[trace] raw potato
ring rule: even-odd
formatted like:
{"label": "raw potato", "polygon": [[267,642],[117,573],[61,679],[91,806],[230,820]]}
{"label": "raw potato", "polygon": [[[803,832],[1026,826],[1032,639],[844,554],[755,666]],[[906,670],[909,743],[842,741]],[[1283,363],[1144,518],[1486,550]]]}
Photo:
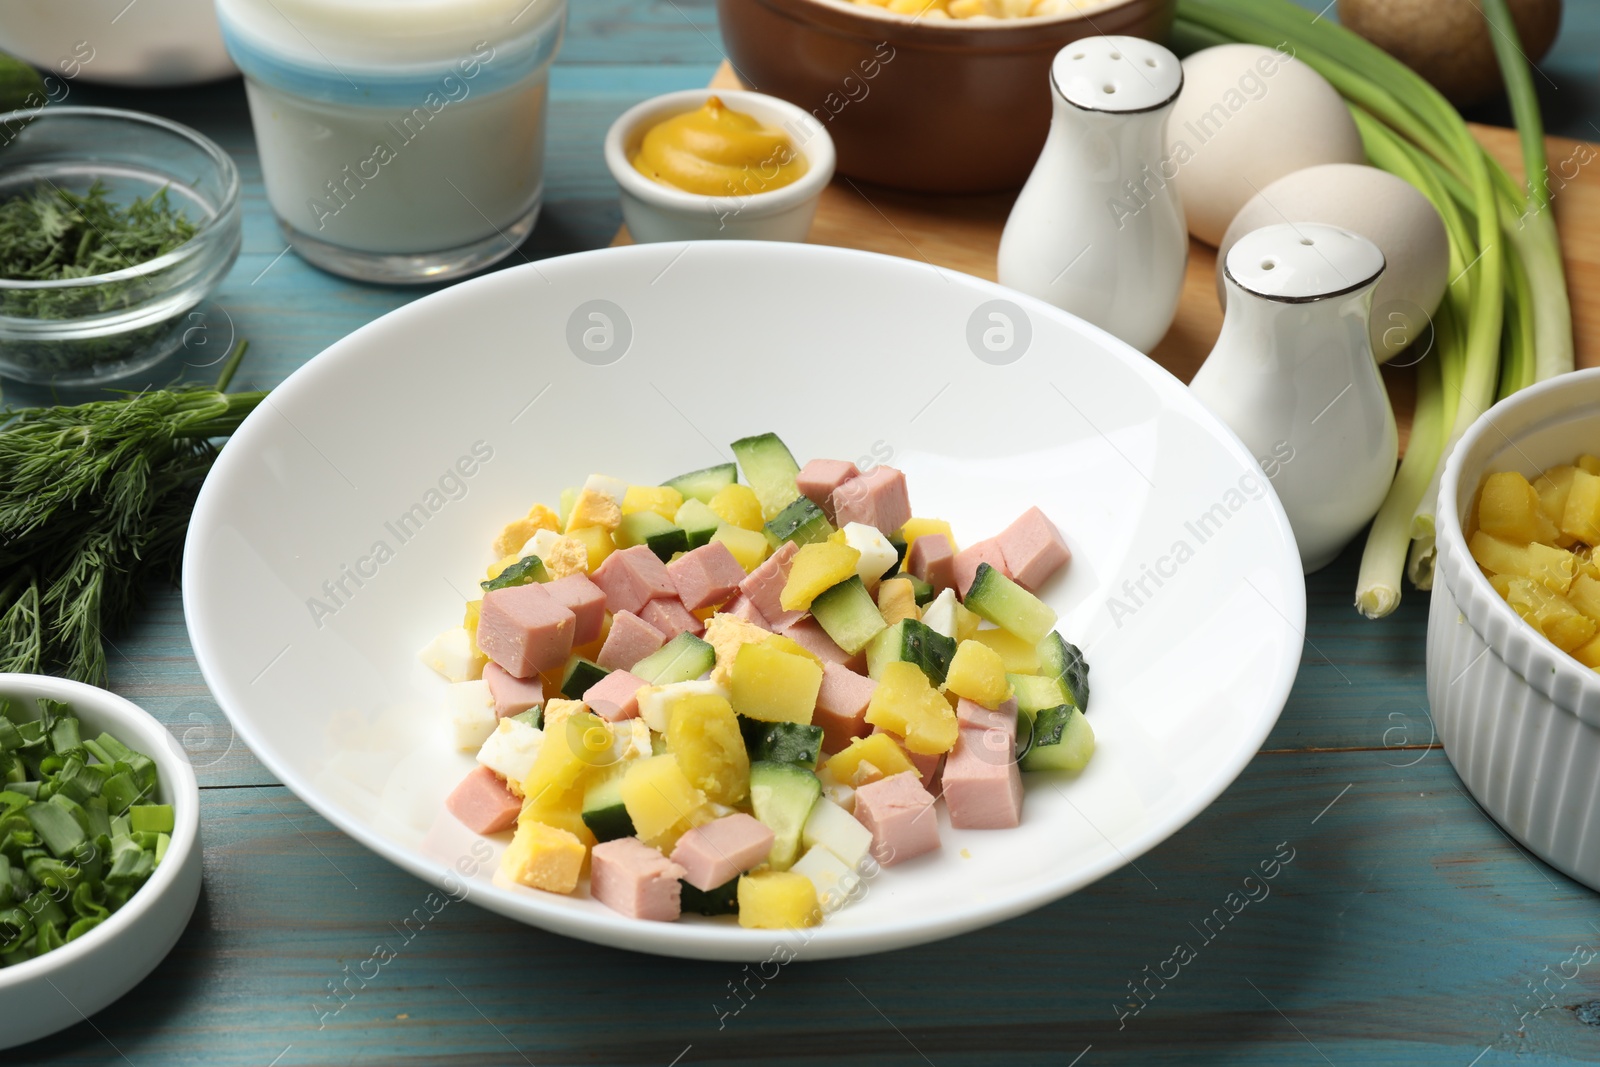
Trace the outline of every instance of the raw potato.
{"label": "raw potato", "polygon": [[[1217,286],[1219,302],[1226,304],[1223,267],[1228,251],[1240,238],[1259,228],[1284,222],[1328,224],[1353,232],[1370,239],[1384,254],[1385,270],[1374,292],[1370,330],[1373,352],[1380,363],[1390,360],[1426,333],[1431,317],[1442,298],[1449,281],[1449,241],[1443,222],[1433,205],[1407,181],[1372,166],[1338,163],[1305,168],[1277,180],[1249,200],[1230,223],[1217,253]],[[1405,362],[1422,357],[1423,348]]]}
{"label": "raw potato", "polygon": [[[1501,95],[1504,87],[1481,6],[1476,0],[1338,0],[1338,16],[1344,26],[1373,42],[1421,74],[1460,108]],[[1531,62],[1538,62],[1555,40],[1561,21],[1561,0],[1509,0],[1509,6],[1523,51]]]}

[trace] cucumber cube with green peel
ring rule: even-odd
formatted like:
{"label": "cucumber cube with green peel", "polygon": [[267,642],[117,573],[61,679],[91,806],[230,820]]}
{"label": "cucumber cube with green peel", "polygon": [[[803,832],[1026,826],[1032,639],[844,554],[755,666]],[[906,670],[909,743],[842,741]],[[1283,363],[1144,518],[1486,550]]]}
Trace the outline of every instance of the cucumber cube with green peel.
{"label": "cucumber cube with green peel", "polygon": [[980,563],[964,599],[965,606],[977,615],[1025,641],[1036,644],[1045,638],[1057,621],[1057,613],[1039,599],[987,563]]}

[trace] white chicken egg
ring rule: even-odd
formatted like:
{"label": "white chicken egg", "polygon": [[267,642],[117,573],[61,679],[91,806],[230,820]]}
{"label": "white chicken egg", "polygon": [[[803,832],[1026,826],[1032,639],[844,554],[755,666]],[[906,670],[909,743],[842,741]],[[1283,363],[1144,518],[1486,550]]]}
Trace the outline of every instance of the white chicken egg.
{"label": "white chicken egg", "polygon": [[1167,154],[1162,177],[1173,171],[1191,235],[1210,245],[1218,245],[1235,214],[1259,191],[1288,173],[1319,164],[1366,162],[1358,130],[1342,98],[1321,75],[1288,53],[1256,45],[1227,44],[1198,51],[1182,61],[1184,84],[1167,126]]}
{"label": "white chicken egg", "polygon": [[1449,280],[1449,241],[1443,221],[1431,202],[1411,184],[1392,174],[1366,165],[1330,164],[1298,170],[1264,187],[1237,213],[1219,245],[1217,281],[1219,300],[1226,301],[1221,264],[1236,241],[1261,227],[1287,222],[1329,224],[1362,235],[1378,246],[1387,265],[1374,293],[1371,332],[1373,351],[1380,362],[1390,360],[1426,331],[1429,320],[1443,296]]}

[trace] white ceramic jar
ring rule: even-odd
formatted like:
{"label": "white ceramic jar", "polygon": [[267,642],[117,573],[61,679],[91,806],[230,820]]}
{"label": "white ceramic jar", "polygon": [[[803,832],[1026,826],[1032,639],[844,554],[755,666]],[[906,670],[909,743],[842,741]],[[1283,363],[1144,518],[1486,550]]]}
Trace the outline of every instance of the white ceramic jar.
{"label": "white ceramic jar", "polygon": [[1167,118],[1183,86],[1180,60],[1164,47],[1137,37],[1107,36],[1082,39],[1065,47],[1052,62],[1051,80],[1054,108],[1050,132],[1040,157],[1007,219],[998,254],[998,281],[1046,301],[1103,328],[1143,352],[1149,352],[1165,334],[1175,315],[1187,264],[1188,234],[1175,185],[1176,165],[1163,157]]}
{"label": "white ceramic jar", "polygon": [[1328,564],[1378,510],[1394,477],[1398,453],[1397,427],[1368,339],[1372,293],[1386,266],[1382,253],[1370,240],[1339,228],[1317,224],[1280,224],[1259,229],[1236,241],[1225,261],[1228,308],[1217,343],[1190,385],[1196,396],[1242,438],[1267,471],[1293,528],[1307,574]]}
{"label": "white ceramic jar", "polygon": [[548,72],[565,28],[566,0],[217,0],[217,11],[228,50],[244,75],[268,199],[290,245],[306,260],[335,273],[372,282],[432,282],[467,274],[511,254],[532,229],[542,200]]}

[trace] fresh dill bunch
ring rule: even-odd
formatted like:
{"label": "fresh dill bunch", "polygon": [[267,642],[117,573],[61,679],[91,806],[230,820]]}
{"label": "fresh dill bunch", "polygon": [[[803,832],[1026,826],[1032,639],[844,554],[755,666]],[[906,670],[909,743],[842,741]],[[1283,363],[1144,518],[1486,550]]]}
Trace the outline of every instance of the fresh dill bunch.
{"label": "fresh dill bunch", "polygon": [[0,577],[0,671],[56,674],[99,685],[107,679],[105,636],[127,623],[150,578],[176,579],[189,518],[200,485],[219,451],[215,440],[230,435],[266,394],[224,392],[246,348],[242,342],[230,357],[215,388],[189,386],[76,405],[22,409],[0,416]]}

